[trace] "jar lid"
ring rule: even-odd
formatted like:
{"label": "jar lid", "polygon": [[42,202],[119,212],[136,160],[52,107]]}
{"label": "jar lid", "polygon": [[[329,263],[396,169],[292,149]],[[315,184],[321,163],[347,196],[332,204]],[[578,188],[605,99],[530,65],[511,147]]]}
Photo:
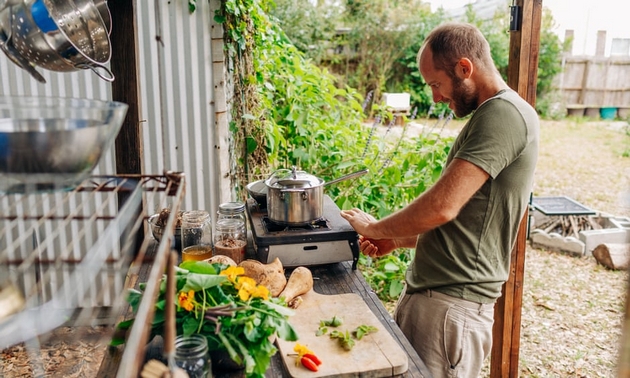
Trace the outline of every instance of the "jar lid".
{"label": "jar lid", "polygon": [[186,211],[182,213],[182,223],[189,223],[200,224],[207,221],[210,217],[209,213],[207,211],[203,210],[189,210],[191,211]]}
{"label": "jar lid", "polygon": [[219,212],[226,214],[236,214],[244,212],[245,208],[245,207],[244,203],[238,202],[226,202],[228,203],[223,203],[219,205]]}
{"label": "jar lid", "polygon": [[266,182],[267,186],[275,188],[302,188],[317,187],[323,185],[323,180],[304,171],[298,171],[295,167],[290,170],[288,169],[281,169],[274,172]]}

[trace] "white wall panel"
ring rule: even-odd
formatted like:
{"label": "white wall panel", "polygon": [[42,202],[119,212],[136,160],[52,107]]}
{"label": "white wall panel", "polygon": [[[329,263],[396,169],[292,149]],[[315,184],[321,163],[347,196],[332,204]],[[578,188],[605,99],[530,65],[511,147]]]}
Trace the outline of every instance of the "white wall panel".
{"label": "white wall panel", "polygon": [[[219,120],[215,116],[214,82],[224,80],[213,76],[213,62],[221,61],[223,57],[212,57],[212,43],[217,51],[222,51],[211,38],[214,7],[218,7],[219,0],[197,1],[197,10],[190,15],[186,1],[142,1],[134,1],[136,13],[139,87],[140,100],[139,104],[143,147],[143,174],[161,174],[165,170],[184,171],[187,177],[187,188],[183,209],[207,209],[214,215],[219,203],[231,200],[232,193],[227,175],[220,172],[229,158],[225,141],[229,139],[227,119],[223,114]],[[0,95],[35,95],[111,100],[111,84],[101,79],[90,70],[68,73],[58,73],[37,68],[46,80],[46,84],[37,83],[29,74],[12,63],[4,54],[0,53]],[[103,157],[94,174],[115,174],[115,156],[113,148]],[[217,74],[223,76],[223,70]]]}
{"label": "white wall panel", "polygon": [[[218,167],[221,151],[214,148],[218,137],[214,126],[215,120],[211,41],[210,33],[213,16],[208,2],[198,1],[196,12],[189,14],[187,2],[137,2],[139,45],[142,49],[139,62],[139,73],[141,85],[141,119],[146,120],[143,126],[144,166],[148,173],[159,173],[165,169],[185,172],[187,177],[187,189],[183,209],[207,209],[213,214],[221,201],[230,200],[230,192],[220,190],[221,175]],[[219,133],[228,134],[227,123],[219,129]]]}

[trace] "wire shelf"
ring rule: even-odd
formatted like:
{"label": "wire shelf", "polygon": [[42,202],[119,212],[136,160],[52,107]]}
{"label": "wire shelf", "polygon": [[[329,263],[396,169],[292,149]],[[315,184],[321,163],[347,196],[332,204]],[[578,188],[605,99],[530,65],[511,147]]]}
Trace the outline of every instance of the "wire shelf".
{"label": "wire shelf", "polygon": [[[61,327],[100,327],[106,331],[98,333],[105,346],[109,342],[116,321],[120,320],[125,302],[125,290],[133,285],[134,278],[145,261],[149,246],[156,245],[145,220],[151,214],[167,207],[170,211],[161,240],[157,245],[156,260],[161,260],[161,255],[167,256],[172,244],[177,212],[183,199],[185,182],[183,173],[168,172],[163,175],[136,175],[92,176],[71,191],[37,192],[17,194],[0,194],[0,351],[24,342],[28,350],[39,352],[42,345],[54,337],[55,331]],[[32,362],[32,373],[42,369],[45,361]]]}

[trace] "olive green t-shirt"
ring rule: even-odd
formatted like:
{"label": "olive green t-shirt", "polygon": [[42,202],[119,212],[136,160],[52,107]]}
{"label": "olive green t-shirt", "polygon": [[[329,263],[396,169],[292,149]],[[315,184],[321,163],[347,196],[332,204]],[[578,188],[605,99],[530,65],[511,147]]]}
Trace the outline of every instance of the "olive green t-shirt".
{"label": "olive green t-shirt", "polygon": [[411,293],[426,289],[430,289],[457,297],[480,303],[493,303],[501,294],[501,287],[508,277],[511,251],[515,243],[519,225],[529,201],[538,151],[539,121],[535,110],[514,91],[505,89],[479,106],[456,139],[447,159],[447,166],[455,158],[466,160],[483,169],[490,177],[461,210],[455,219],[418,237],[415,257],[407,272],[407,292]]}

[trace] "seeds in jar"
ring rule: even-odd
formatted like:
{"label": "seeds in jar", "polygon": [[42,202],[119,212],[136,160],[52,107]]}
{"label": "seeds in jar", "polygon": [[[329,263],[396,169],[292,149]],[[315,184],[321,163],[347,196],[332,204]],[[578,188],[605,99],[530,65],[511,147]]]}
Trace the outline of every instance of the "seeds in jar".
{"label": "seeds in jar", "polygon": [[246,241],[237,239],[230,238],[226,238],[215,242],[214,250],[215,248],[215,255],[223,255],[227,256],[231,258],[238,264],[244,259],[246,247]]}

